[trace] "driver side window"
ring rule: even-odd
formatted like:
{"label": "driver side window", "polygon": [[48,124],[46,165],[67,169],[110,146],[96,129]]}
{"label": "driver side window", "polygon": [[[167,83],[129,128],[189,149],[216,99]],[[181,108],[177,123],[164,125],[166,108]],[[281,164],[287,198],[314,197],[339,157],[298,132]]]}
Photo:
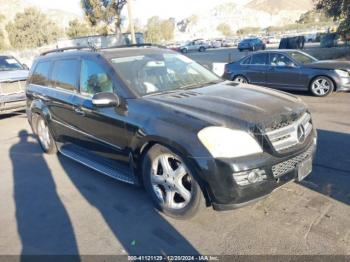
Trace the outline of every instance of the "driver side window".
{"label": "driver side window", "polygon": [[293,62],[289,58],[284,55],[280,54],[270,54],[270,65],[273,66],[288,66],[293,65]]}
{"label": "driver side window", "polygon": [[97,93],[104,92],[113,92],[113,82],[109,75],[103,67],[94,61],[82,59],[82,63],[81,67],[80,88],[80,93],[84,95],[91,96]]}

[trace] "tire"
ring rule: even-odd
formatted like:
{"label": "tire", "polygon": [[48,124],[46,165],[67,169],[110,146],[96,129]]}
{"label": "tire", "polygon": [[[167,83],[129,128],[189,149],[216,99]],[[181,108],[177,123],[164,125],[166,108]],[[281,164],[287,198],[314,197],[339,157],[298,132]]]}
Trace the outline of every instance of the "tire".
{"label": "tire", "polygon": [[49,154],[53,154],[57,153],[57,149],[55,141],[50,131],[46,121],[41,115],[37,115],[35,119],[35,129],[38,141],[44,153]]}
{"label": "tire", "polygon": [[317,76],[319,77],[315,77],[311,82],[310,87],[310,91],[312,94],[313,95],[319,97],[323,97],[327,96],[333,92],[334,90],[334,82],[329,77],[323,76]]}
{"label": "tire", "polygon": [[199,50],[199,52],[204,52],[205,50],[205,48],[204,47],[200,47]]}
{"label": "tire", "polygon": [[238,75],[234,77],[233,80],[234,82],[241,83],[249,83],[248,79],[245,77],[241,75]]}
{"label": "tire", "polygon": [[[190,172],[181,158],[166,147],[159,145],[155,145],[146,153],[143,163],[143,179],[146,190],[157,208],[165,214],[176,219],[187,219],[192,217],[199,213],[205,206],[205,199],[199,185]],[[164,169],[170,170],[164,173]],[[166,165],[166,169],[162,167]],[[175,174],[176,171],[180,174]],[[183,194],[177,193],[182,192]]]}
{"label": "tire", "polygon": [[189,51],[185,48],[183,49],[181,49],[182,54],[183,53],[187,53]]}
{"label": "tire", "polygon": [[240,53],[241,52],[244,51],[242,49],[238,49]]}

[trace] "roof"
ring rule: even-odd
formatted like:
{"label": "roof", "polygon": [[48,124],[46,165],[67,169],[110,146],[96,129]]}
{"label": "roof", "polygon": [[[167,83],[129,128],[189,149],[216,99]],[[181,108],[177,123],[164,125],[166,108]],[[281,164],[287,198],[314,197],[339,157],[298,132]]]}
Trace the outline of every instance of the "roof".
{"label": "roof", "polygon": [[61,48],[43,52],[40,56],[41,59],[48,57],[48,58],[66,56],[72,56],[84,54],[100,54],[108,59],[113,58],[123,57],[136,56],[148,54],[155,54],[172,53],[173,51],[165,48],[161,46],[155,46],[148,44],[143,45],[127,46],[122,46],[106,48],[97,49],[90,47],[82,46]]}

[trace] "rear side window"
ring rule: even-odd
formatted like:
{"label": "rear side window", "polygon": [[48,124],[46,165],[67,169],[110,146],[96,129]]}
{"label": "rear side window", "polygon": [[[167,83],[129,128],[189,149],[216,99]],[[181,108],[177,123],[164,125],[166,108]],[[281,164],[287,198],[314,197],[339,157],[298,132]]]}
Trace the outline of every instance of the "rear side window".
{"label": "rear side window", "polygon": [[78,90],[77,89],[78,77],[79,73],[78,71],[79,65],[79,61],[75,59],[64,59],[66,60],[61,60],[55,61],[53,66],[51,78],[53,87],[67,90],[72,91]]}
{"label": "rear side window", "polygon": [[44,86],[47,86],[48,82],[48,77],[51,63],[48,61],[46,62],[39,62],[35,68],[35,69],[31,77],[30,82],[32,84]]}
{"label": "rear side window", "polygon": [[266,65],[267,55],[263,53],[259,54],[256,54],[252,56],[251,63],[253,65]]}

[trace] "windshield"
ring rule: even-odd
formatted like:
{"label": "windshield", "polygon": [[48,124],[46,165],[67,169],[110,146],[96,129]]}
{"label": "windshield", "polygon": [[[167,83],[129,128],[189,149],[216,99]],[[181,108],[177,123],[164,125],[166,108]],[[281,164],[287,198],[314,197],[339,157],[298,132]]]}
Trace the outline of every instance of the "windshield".
{"label": "windshield", "polygon": [[179,90],[199,87],[206,84],[219,82],[223,80],[210,71],[183,55],[170,53],[166,53],[164,54],[152,54],[129,57],[115,58],[111,59],[111,61],[114,65],[115,70],[128,86],[137,93],[142,96],[157,93],[161,93]]}
{"label": "windshield", "polygon": [[14,58],[10,56],[0,56],[0,71],[5,71],[22,70],[23,68],[23,66]]}
{"label": "windshield", "polygon": [[293,58],[296,61],[301,64],[307,64],[312,63],[318,61],[317,59],[311,56],[304,53],[298,52],[288,52],[289,56]]}

